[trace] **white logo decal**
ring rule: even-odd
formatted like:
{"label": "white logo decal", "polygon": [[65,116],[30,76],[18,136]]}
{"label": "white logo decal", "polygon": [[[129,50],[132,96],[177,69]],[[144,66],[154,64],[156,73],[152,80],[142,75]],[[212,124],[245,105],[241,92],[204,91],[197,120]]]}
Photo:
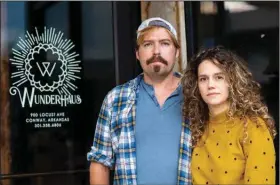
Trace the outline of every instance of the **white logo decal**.
{"label": "white logo decal", "polygon": [[[69,51],[75,47],[72,41],[68,39],[63,39],[63,34],[60,30],[57,35],[55,28],[46,29],[46,26],[43,33],[40,36],[36,27],[35,29],[36,33],[35,35],[31,34],[27,31],[25,35],[25,39],[20,38],[17,44],[18,49],[12,48],[12,57],[10,60],[12,65],[16,71],[12,72],[11,78],[12,80],[12,86],[10,89],[10,94],[14,95],[18,93],[23,107],[25,106],[25,102],[28,102],[30,107],[34,104],[57,104],[62,106],[66,106],[69,104],[81,104],[81,99],[79,95],[73,95],[73,92],[78,88],[75,84],[76,80],[80,79],[80,72],[81,68],[80,65],[81,61],[76,59],[80,55],[75,52],[71,52]],[[26,87],[23,88],[23,97],[19,88],[21,86],[27,86],[29,83],[32,89],[30,90]],[[41,93],[37,95],[35,89]],[[43,93],[49,93],[47,94],[41,94]]]}
{"label": "white logo decal", "polygon": [[43,72],[40,66],[38,61],[37,63],[36,61],[37,66],[40,71],[42,76],[46,76],[45,75],[47,72],[48,76],[51,76],[55,67],[56,63],[54,63],[52,69],[51,67],[51,71],[49,71],[50,62],[42,62],[43,68],[44,66],[44,70]]}

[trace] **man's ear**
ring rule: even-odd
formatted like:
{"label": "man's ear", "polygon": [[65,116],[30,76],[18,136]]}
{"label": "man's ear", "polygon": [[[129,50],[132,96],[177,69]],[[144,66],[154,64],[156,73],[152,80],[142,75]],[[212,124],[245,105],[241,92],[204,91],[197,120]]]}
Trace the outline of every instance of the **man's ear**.
{"label": "man's ear", "polygon": [[138,49],[135,49],[135,54],[137,59],[139,60],[139,53]]}

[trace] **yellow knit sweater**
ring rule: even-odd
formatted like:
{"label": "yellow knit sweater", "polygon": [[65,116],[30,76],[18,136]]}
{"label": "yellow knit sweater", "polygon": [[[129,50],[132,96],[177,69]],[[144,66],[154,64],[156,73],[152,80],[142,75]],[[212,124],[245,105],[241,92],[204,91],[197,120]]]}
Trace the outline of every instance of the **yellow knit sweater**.
{"label": "yellow knit sweater", "polygon": [[224,112],[214,117],[210,117],[209,125],[201,139],[198,146],[193,149],[191,168],[193,179],[193,184],[275,184],[275,151],[272,138],[263,120],[259,119],[261,126],[257,126],[257,124],[248,119],[247,133],[248,133],[247,143],[243,143],[244,137],[244,123],[242,123],[240,119],[235,119],[230,121],[227,119],[226,112]]}

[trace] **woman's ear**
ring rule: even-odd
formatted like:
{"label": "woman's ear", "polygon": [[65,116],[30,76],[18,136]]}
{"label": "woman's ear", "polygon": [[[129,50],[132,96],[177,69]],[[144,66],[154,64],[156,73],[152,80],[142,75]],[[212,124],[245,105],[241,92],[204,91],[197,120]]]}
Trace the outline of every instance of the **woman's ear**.
{"label": "woman's ear", "polygon": [[178,49],[176,49],[176,59],[178,59],[180,52],[180,50]]}

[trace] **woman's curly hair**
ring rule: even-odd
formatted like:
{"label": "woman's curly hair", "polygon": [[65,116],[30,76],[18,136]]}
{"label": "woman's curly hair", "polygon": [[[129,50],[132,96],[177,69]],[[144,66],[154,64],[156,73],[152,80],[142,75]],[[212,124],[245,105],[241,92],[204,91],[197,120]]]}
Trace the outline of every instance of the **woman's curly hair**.
{"label": "woman's curly hair", "polygon": [[184,118],[190,121],[190,127],[192,134],[192,144],[194,148],[197,145],[203,134],[206,128],[207,123],[209,119],[209,110],[207,105],[203,100],[199,92],[198,85],[198,66],[205,60],[210,60],[222,70],[226,75],[226,79],[229,85],[229,108],[227,115],[230,119],[234,117],[238,117],[244,120],[244,125],[246,128],[246,117],[247,117],[253,120],[259,125],[257,118],[258,117],[262,118],[267,126],[270,133],[273,138],[276,136],[276,131],[273,118],[269,115],[267,106],[262,101],[259,83],[253,80],[252,74],[248,69],[243,59],[231,51],[228,50],[221,46],[208,49],[205,49],[201,51],[191,59],[183,76],[182,81],[184,97],[183,108],[183,114]]}

